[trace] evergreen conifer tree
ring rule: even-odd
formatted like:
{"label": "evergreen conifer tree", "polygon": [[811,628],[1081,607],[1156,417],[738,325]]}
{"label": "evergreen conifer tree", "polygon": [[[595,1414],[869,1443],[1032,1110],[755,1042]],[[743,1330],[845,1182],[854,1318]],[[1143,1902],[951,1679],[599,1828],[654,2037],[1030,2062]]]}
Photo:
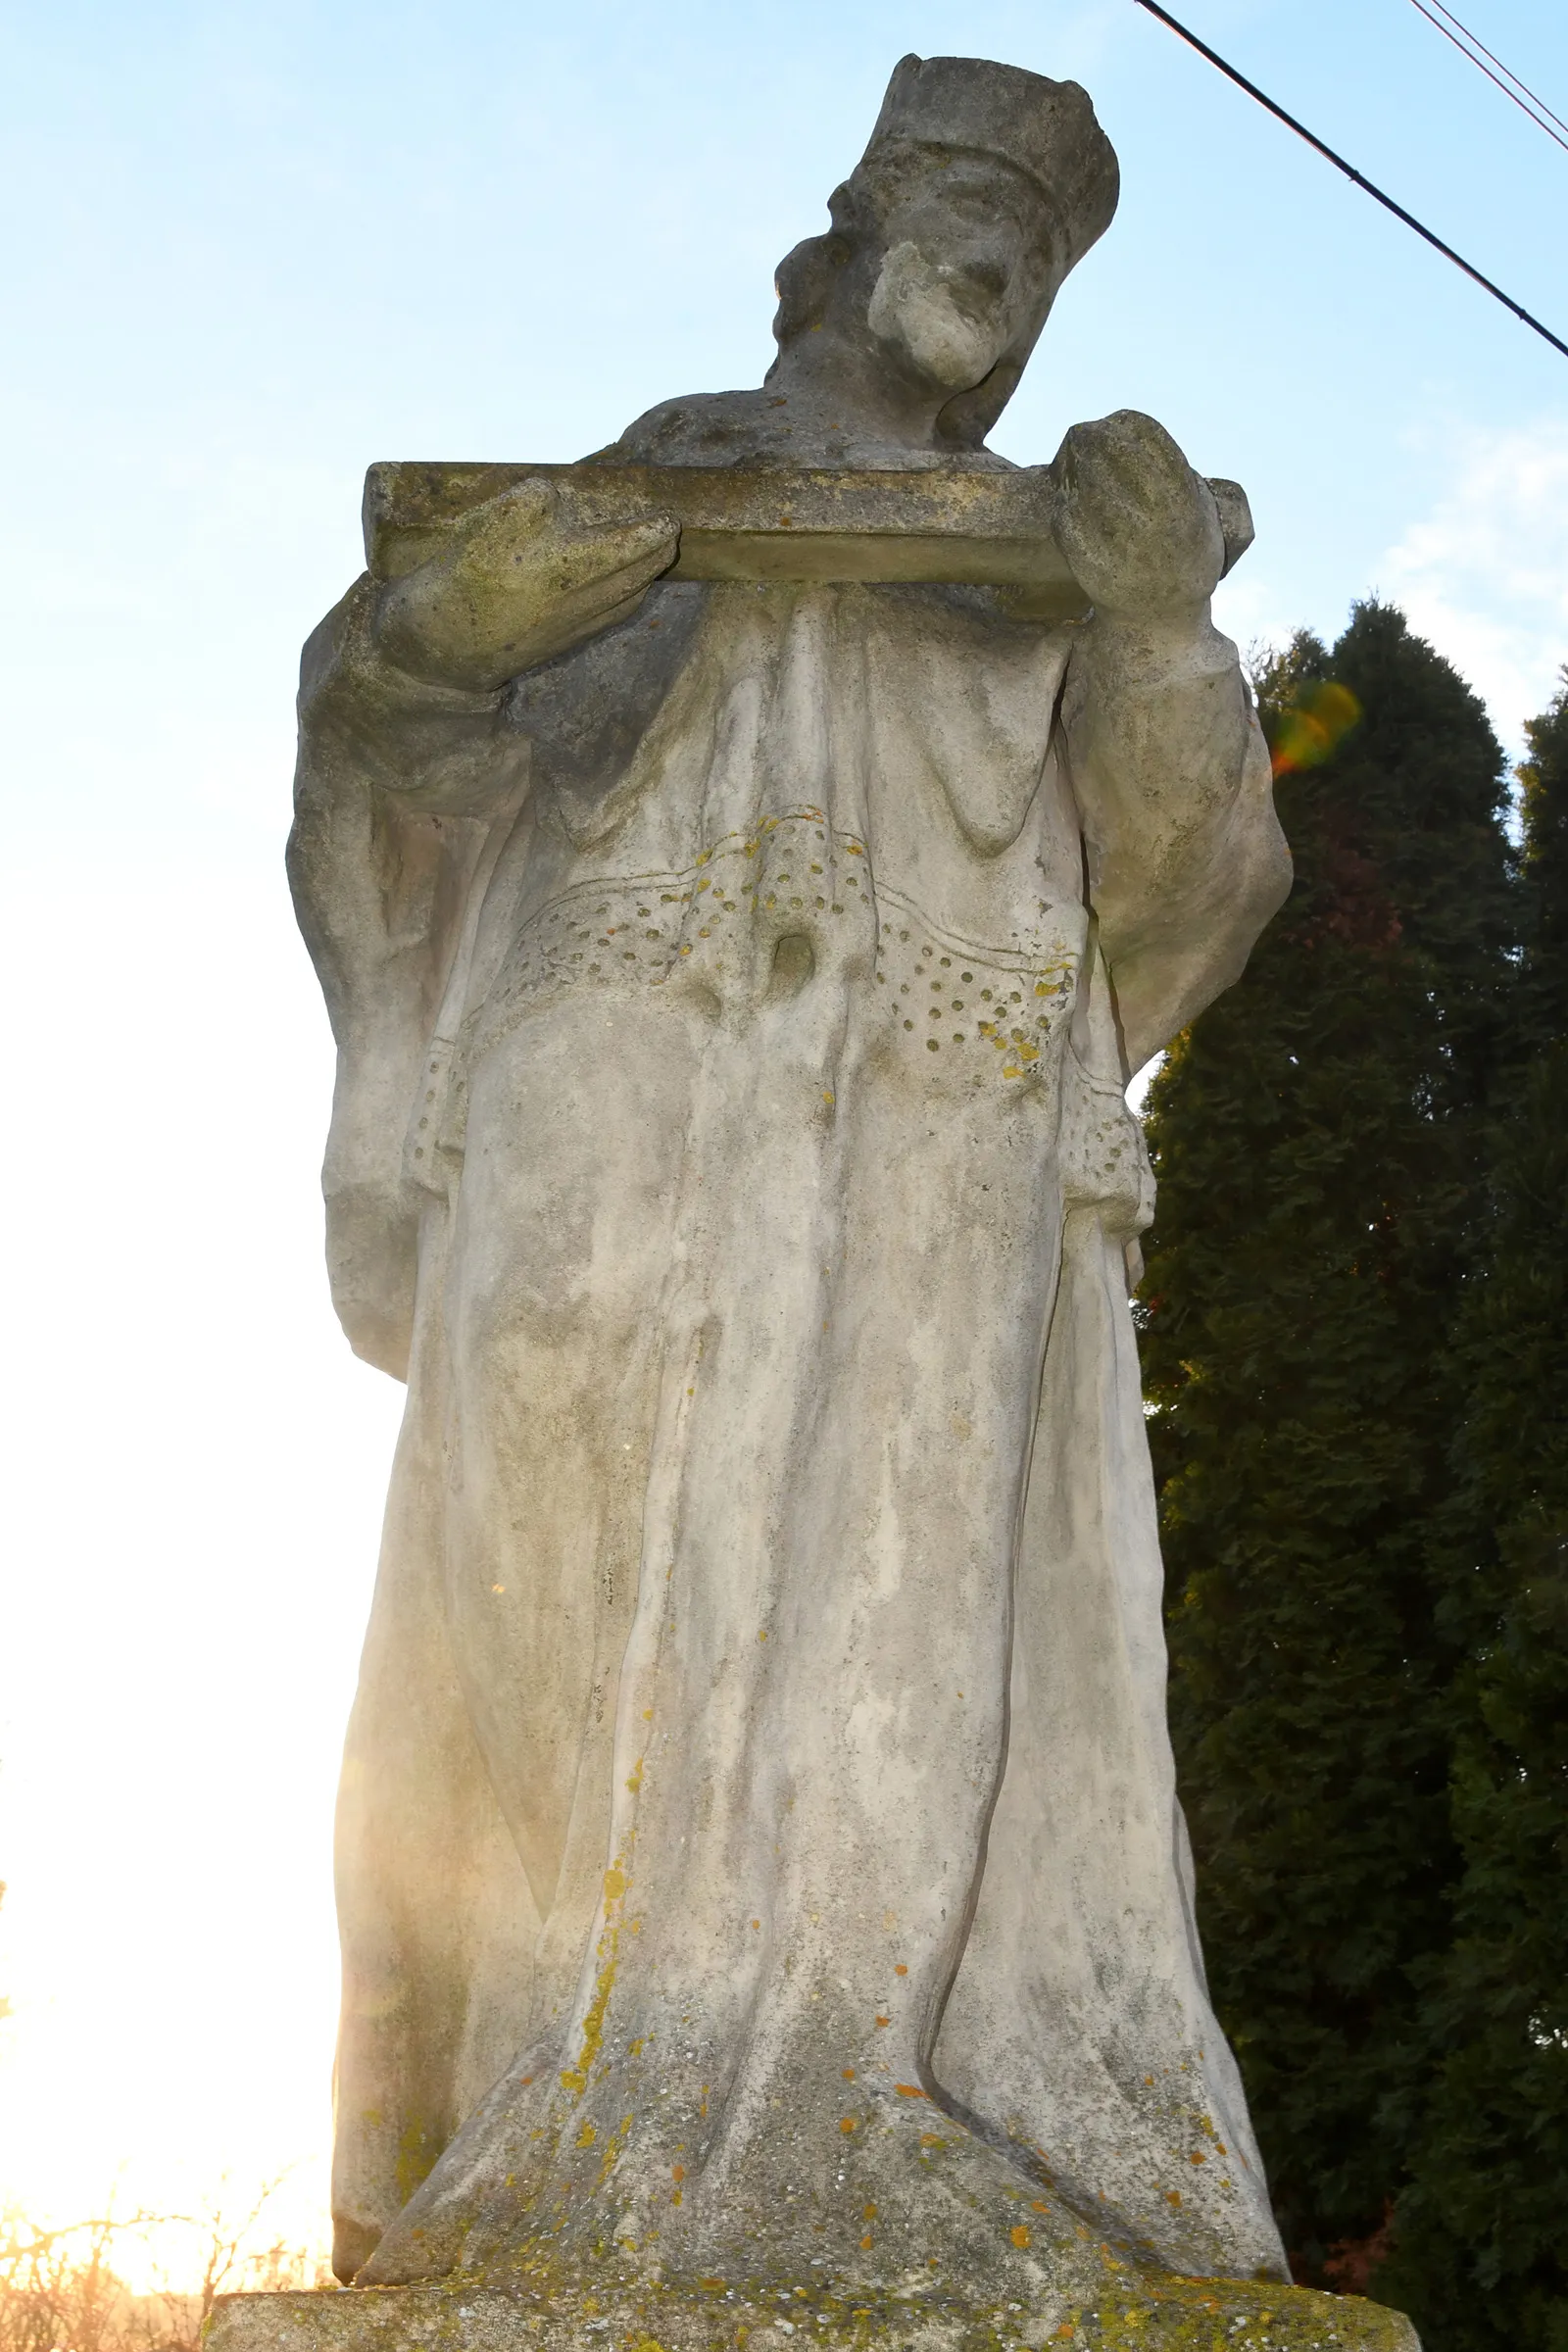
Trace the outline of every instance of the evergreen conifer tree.
{"label": "evergreen conifer tree", "polygon": [[[1461,1384],[1447,1343],[1483,1188],[1484,1138],[1512,912],[1502,757],[1477,698],[1392,608],[1365,603],[1331,651],[1302,635],[1260,684],[1297,885],[1237,984],[1173,1048],[1150,1094],[1149,1126],[1160,1191],[1139,1313],[1169,1579],[1173,1735],[1198,1865],[1200,1916],[1217,2009],[1240,2057],[1288,2248],[1301,2278],[1362,2286],[1406,2176],[1408,2119],[1426,2075],[1414,1967],[1446,1945],[1456,1858],[1449,1819],[1450,1704],[1460,1635],[1434,1565],[1428,1530],[1451,1497]],[[1334,747],[1336,720],[1359,707],[1359,722]]]}
{"label": "evergreen conifer tree", "polygon": [[1568,672],[1563,693],[1529,732],[1533,759],[1520,772],[1524,788],[1523,957],[1511,998],[1510,1067],[1498,1105],[1485,1258],[1460,1311],[1455,1352],[1468,1398],[1457,1445],[1460,1480],[1439,1541],[1451,1623],[1465,1653],[1454,1695],[1453,1828],[1461,1857],[1452,1948],[1419,1973],[1428,1994],[1422,2025],[1431,2088],[1410,2115],[1413,2179],[1396,2207],[1393,2254],[1382,2283],[1419,2322],[1431,2352],[1564,2352],[1568,2345]]}

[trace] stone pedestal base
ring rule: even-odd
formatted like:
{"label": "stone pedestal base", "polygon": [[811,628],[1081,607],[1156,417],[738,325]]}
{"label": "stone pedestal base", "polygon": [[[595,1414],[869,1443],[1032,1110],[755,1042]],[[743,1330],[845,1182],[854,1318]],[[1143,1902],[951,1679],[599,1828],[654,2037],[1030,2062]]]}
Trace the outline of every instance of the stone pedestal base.
{"label": "stone pedestal base", "polygon": [[515,2292],[450,2285],[236,2295],[219,2299],[205,2352],[799,2352],[818,2344],[836,2352],[991,2352],[1072,2345],[1084,2352],[1421,2352],[1415,2332],[1403,2315],[1369,2301],[1272,2284],[1200,2279],[1109,2268],[1097,2305],[1044,2322],[1013,2306],[975,2311],[933,2297],[849,2303],[825,2291],[708,2281],[607,2283],[602,2293],[520,2288]]}

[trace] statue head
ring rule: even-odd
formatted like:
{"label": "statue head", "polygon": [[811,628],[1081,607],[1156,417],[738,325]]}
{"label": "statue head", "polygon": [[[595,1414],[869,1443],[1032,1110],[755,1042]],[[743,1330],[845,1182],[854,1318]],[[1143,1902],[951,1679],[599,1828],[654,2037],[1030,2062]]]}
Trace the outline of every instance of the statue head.
{"label": "statue head", "polygon": [[773,327],[781,352],[773,373],[808,357],[813,375],[863,377],[868,365],[898,394],[936,405],[938,437],[951,447],[978,447],[1010,396],[1063,280],[1112,219],[1118,192],[1117,161],[1082,87],[987,61],[907,56],[896,67],[865,155],[829,201],[830,230],[796,247],[778,270],[779,308]]}

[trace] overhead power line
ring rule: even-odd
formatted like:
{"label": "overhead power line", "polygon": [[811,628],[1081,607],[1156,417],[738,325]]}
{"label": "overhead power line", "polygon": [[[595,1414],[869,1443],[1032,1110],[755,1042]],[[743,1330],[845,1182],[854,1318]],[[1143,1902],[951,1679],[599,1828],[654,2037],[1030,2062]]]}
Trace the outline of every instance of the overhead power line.
{"label": "overhead power line", "polygon": [[1558,145],[1568,152],[1568,125],[1515,74],[1439,0],[1434,0],[1434,7],[1428,7],[1425,0],[1411,0],[1419,13],[1508,97]]}
{"label": "overhead power line", "polygon": [[1275,118],[1279,120],[1353,182],[1505,307],[1566,359],[1568,345],[1430,229],[1366,177],[1153,0],[1137,0],[1137,4],[1157,19]]}

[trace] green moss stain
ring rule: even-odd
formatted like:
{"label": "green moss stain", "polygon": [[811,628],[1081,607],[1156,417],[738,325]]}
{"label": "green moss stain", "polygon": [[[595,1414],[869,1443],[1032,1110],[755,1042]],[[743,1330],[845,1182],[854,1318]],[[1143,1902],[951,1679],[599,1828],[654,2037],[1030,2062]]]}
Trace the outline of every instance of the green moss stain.
{"label": "green moss stain", "polygon": [[[1414,2335],[1401,2314],[1370,2302],[1288,2286],[1117,2271],[1095,2305],[1076,2308],[1045,2331],[1028,2312],[994,2303],[966,2306],[955,2296],[841,2298],[815,2281],[794,2289],[787,2308],[795,2338],[838,2352],[885,2352],[921,2342],[936,2352],[1019,2352],[1024,2343],[1084,2347],[1084,2352],[1416,2352]],[[453,2348],[497,2340],[472,2307],[476,2292],[500,2286],[515,2309],[505,2338],[519,2347],[549,2343],[591,2318],[631,2352],[739,2352],[749,2338],[776,2328],[791,2281],[783,2278],[734,2280],[710,2276],[625,2279],[593,2265],[524,2262],[507,2279],[470,2278],[436,2286],[224,2298],[212,2325],[209,2352],[281,2352],[285,2335],[291,2352],[358,2352],[372,2293],[383,2322],[395,2302],[403,2307],[399,2326],[379,2342]]]}
{"label": "green moss stain", "polygon": [[564,2088],[579,2099],[586,2090],[592,2070],[603,2049],[605,2020],[616,1974],[618,1942],[623,1903],[630,1882],[620,1858],[604,1874],[605,1927],[599,1940],[597,1955],[601,1963],[590,2007],[584,2020],[582,2044],[575,2066],[563,2071],[560,2079]]}
{"label": "green moss stain", "polygon": [[400,2135],[395,2167],[395,2176],[399,2197],[404,2205],[410,2201],[431,2171],[439,2151],[422,2123],[416,2120],[407,2125]]}

